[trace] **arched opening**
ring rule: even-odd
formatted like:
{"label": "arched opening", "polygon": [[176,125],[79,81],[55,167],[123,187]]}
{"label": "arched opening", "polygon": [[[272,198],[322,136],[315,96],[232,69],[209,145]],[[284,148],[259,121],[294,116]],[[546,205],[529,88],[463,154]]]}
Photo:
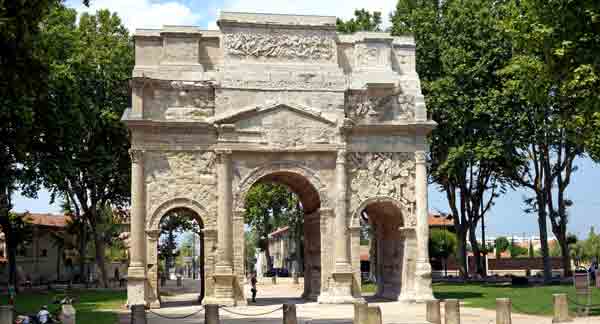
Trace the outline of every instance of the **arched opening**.
{"label": "arched opening", "polygon": [[365,203],[359,210],[361,229],[361,271],[364,292],[374,291],[374,297],[397,300],[401,293],[405,254],[405,237],[400,230],[404,225],[402,209],[392,200],[379,199]]}
{"label": "arched opening", "polygon": [[[256,274],[258,282],[257,304],[273,303],[283,299],[299,298],[311,300],[316,300],[321,290],[322,275],[321,268],[321,250],[320,213],[321,201],[319,192],[306,176],[292,171],[283,170],[266,173],[248,184],[246,191],[243,195],[245,231],[247,236],[245,247],[247,251],[250,247],[248,233],[257,230],[256,221],[252,220],[257,216],[253,205],[257,204],[256,199],[262,197],[283,196],[287,195],[287,202],[277,198],[270,203],[278,206],[271,206],[266,213],[260,214],[265,216],[264,224],[270,216],[273,222],[271,227],[267,226],[268,232],[259,228],[259,233],[254,234],[254,240],[258,237],[254,262],[245,262],[245,271],[248,276]],[[274,220],[274,208],[279,208],[280,215],[288,219]],[[272,190],[270,195],[261,195],[261,190]],[[250,302],[251,292],[248,288],[246,292]],[[281,203],[286,204],[283,208],[283,213],[281,207]],[[246,255],[247,259],[253,257]]]}
{"label": "arched opening", "polygon": [[205,295],[205,255],[204,224],[199,214],[191,209],[183,207],[177,207],[167,211],[162,215],[158,224],[158,233],[154,245],[148,248],[155,249],[157,273],[155,280],[156,294],[161,306],[195,304],[201,303]]}

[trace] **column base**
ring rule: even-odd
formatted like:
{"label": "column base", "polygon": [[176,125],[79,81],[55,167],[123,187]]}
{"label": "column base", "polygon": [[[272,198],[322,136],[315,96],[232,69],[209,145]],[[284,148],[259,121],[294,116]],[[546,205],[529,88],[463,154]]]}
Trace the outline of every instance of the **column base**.
{"label": "column base", "polygon": [[434,299],[432,288],[431,269],[431,264],[427,261],[418,261],[416,265],[415,282],[415,289],[414,296],[415,302],[425,302]]}
{"label": "column base", "polygon": [[[213,275],[214,281],[214,295],[205,297],[202,304],[214,304],[228,306],[236,306],[234,283],[235,275],[232,273],[225,273],[221,272]],[[220,270],[225,270],[223,269],[217,269]]]}
{"label": "column base", "polygon": [[146,278],[145,267],[133,266],[128,268],[127,289],[127,306],[138,305],[146,305]]}
{"label": "column base", "polygon": [[327,304],[351,304],[355,303],[361,299],[353,296],[352,294],[353,272],[335,272],[332,274],[333,280],[333,285],[326,294],[322,294],[317,298],[318,303]]}

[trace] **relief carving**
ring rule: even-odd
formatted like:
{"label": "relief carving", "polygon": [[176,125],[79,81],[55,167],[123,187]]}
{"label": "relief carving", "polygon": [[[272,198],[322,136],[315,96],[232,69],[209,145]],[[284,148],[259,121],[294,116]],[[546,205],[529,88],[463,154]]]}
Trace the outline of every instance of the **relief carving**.
{"label": "relief carving", "polygon": [[316,35],[308,36],[303,36],[286,34],[272,35],[252,33],[225,34],[225,50],[229,55],[238,56],[266,57],[290,59],[303,59],[329,61],[334,58],[335,45],[333,39],[321,37]]}
{"label": "relief carving", "polygon": [[366,89],[362,91],[353,91],[348,96],[346,107],[346,116],[351,122],[356,123],[362,121],[373,122],[387,120],[410,120],[414,119],[415,96],[409,94],[405,94],[394,92],[394,93],[378,96],[370,95]]}
{"label": "relief carving", "polygon": [[402,211],[407,226],[416,226],[416,219],[413,212],[414,199],[415,163],[414,154],[410,153],[385,152],[381,153],[364,153],[352,152],[347,155],[350,179],[350,190],[352,195],[351,204],[352,211],[359,207],[357,205],[373,197],[384,197],[393,199],[398,202],[404,207]]}
{"label": "relief carving", "polygon": [[172,81],[168,88],[156,88],[154,94],[156,98],[162,100],[168,107],[165,113],[165,119],[170,120],[201,120],[207,117],[214,115],[214,93],[210,85],[205,82],[196,82]]}

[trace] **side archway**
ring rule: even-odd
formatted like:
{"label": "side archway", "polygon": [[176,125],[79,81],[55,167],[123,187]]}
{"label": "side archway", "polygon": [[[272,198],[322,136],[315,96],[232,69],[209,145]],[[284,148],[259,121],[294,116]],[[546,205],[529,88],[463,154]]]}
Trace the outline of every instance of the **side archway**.
{"label": "side archway", "polygon": [[161,230],[160,228],[161,220],[167,215],[176,211],[185,210],[189,212],[189,217],[197,221],[201,227],[200,238],[201,249],[200,250],[200,264],[199,268],[200,276],[200,290],[198,301],[202,301],[206,295],[210,295],[212,291],[211,280],[204,280],[211,277],[213,272],[213,259],[210,254],[216,244],[216,235],[211,235],[211,231],[206,227],[209,216],[207,209],[193,199],[185,198],[174,198],[163,202],[153,211],[149,213],[150,217],[146,220],[146,243],[147,273],[148,287],[146,295],[146,301],[150,307],[155,308],[161,307],[161,300],[159,290],[159,274],[158,245]]}
{"label": "side archway", "polygon": [[193,211],[205,227],[207,224],[207,218],[208,212],[201,204],[196,201],[192,199],[186,198],[175,198],[166,201],[162,203],[150,214],[151,216],[146,223],[146,231],[155,231],[160,229],[160,222],[163,216],[173,210],[178,209],[187,209]]}
{"label": "side archway", "polygon": [[395,300],[400,299],[410,285],[410,261],[413,257],[413,247],[415,243],[415,236],[410,234],[416,225],[414,214],[414,204],[388,197],[375,196],[364,200],[353,213],[351,219],[351,227],[355,229],[357,233],[366,226],[370,226],[369,231],[368,259],[360,259],[360,238],[353,240],[353,251],[357,251],[353,257],[360,267],[365,276],[374,277],[377,285],[375,296]]}

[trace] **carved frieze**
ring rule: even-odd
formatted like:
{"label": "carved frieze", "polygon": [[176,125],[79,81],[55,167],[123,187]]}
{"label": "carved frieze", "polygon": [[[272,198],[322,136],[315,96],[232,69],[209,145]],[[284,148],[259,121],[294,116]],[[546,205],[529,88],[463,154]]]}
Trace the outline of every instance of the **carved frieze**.
{"label": "carved frieze", "polygon": [[346,105],[346,117],[355,123],[363,121],[368,122],[373,122],[391,120],[410,120],[414,119],[415,96],[401,93],[394,93],[383,95],[371,95],[367,90],[362,91],[353,91],[348,94]]}
{"label": "carved frieze", "polygon": [[186,121],[201,120],[214,115],[214,91],[211,83],[203,82],[195,82],[171,81],[168,86],[161,86],[154,89],[154,98],[167,107],[165,111],[165,119],[170,120],[184,120]]}
{"label": "carved frieze", "polygon": [[406,208],[402,211],[403,215],[409,226],[416,224],[412,206],[414,202],[415,162],[414,154],[410,153],[385,152],[371,153],[364,153],[352,152],[347,155],[350,180],[350,185],[352,210],[358,209],[358,205],[370,198],[378,197],[382,197],[394,199]]}
{"label": "carved frieze", "polygon": [[274,34],[252,33],[234,33],[224,35],[225,52],[229,55],[235,56],[292,59],[324,61],[331,61],[335,56],[335,44],[333,39],[315,35]]}

